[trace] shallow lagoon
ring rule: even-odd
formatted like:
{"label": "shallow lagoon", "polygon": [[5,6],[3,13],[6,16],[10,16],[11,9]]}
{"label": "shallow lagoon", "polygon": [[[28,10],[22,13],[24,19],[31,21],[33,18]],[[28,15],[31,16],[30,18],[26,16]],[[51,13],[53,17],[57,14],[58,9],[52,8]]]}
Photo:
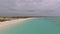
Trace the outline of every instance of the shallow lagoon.
{"label": "shallow lagoon", "polygon": [[2,32],[0,33],[5,34],[60,34],[60,18],[50,18],[52,17],[46,18],[42,17],[40,18],[36,18],[28,20],[20,24],[13,26],[15,27],[11,27],[7,29],[6,29]]}

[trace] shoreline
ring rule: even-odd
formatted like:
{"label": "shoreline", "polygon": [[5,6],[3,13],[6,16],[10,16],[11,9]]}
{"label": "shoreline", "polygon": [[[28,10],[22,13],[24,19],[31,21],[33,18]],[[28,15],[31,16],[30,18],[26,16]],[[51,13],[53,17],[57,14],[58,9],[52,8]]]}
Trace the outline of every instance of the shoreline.
{"label": "shoreline", "polygon": [[27,20],[31,19],[33,18],[21,18],[23,19],[19,18],[21,19],[9,20],[11,21],[0,22],[0,29],[2,30],[6,28],[11,27],[18,24]]}

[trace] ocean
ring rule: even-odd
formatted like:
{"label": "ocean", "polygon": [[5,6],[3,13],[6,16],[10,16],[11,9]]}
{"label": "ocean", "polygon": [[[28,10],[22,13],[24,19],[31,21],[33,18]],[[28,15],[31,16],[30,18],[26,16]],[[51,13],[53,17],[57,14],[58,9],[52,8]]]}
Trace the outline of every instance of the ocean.
{"label": "ocean", "polygon": [[14,26],[15,27],[11,27],[2,31],[1,34],[60,34],[60,18],[56,18],[46,17],[42,17],[38,18],[34,18],[26,21]]}

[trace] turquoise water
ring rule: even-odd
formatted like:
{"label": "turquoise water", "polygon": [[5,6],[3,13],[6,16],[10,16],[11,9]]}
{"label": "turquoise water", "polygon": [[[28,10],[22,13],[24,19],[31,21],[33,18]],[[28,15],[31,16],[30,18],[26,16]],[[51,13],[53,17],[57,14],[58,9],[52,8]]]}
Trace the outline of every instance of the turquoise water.
{"label": "turquoise water", "polygon": [[29,20],[15,26],[4,30],[2,33],[3,34],[60,34],[60,18],[36,18]]}

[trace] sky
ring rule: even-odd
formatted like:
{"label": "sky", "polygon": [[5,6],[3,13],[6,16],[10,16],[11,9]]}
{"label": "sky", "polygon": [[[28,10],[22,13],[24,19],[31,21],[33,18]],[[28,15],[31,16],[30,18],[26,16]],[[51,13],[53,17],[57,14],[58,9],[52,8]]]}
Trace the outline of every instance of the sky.
{"label": "sky", "polygon": [[60,16],[60,0],[0,0],[0,16]]}

